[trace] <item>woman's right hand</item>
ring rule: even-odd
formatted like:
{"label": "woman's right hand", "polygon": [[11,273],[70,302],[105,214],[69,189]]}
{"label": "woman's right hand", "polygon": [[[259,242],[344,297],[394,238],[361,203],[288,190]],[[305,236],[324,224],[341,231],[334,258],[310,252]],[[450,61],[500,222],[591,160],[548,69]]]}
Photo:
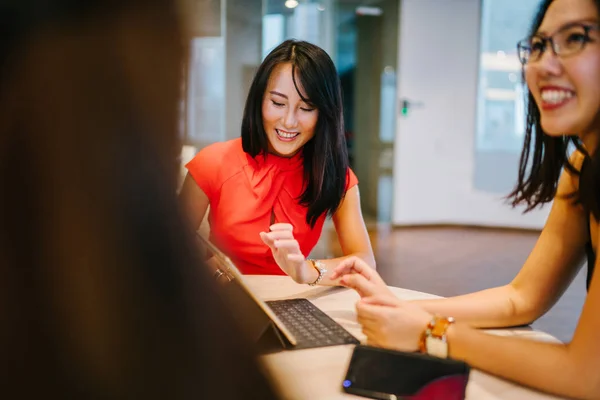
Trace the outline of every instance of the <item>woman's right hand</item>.
{"label": "woman's right hand", "polygon": [[357,257],[353,256],[344,260],[334,269],[330,279],[335,279],[340,278],[339,283],[340,285],[351,288],[357,291],[361,297],[368,297],[378,295],[393,295],[392,293],[378,273],[364,261]]}
{"label": "woman's right hand", "polygon": [[419,350],[420,337],[433,316],[420,307],[410,302],[401,300],[392,295],[378,295],[371,297],[365,297],[358,302],[356,308],[358,321],[362,326],[362,330],[366,337],[369,345],[411,352]]}

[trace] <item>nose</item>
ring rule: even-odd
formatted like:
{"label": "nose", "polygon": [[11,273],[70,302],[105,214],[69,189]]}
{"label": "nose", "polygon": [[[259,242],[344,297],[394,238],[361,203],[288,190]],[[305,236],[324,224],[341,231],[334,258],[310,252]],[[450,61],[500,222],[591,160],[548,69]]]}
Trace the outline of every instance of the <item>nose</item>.
{"label": "nose", "polygon": [[286,129],[289,130],[295,128],[297,124],[297,121],[296,110],[291,107],[288,107],[284,116],[283,124]]}
{"label": "nose", "polygon": [[540,73],[551,76],[558,75],[562,72],[562,64],[560,59],[555,53],[552,47],[548,46],[540,58],[535,64],[538,69]]}

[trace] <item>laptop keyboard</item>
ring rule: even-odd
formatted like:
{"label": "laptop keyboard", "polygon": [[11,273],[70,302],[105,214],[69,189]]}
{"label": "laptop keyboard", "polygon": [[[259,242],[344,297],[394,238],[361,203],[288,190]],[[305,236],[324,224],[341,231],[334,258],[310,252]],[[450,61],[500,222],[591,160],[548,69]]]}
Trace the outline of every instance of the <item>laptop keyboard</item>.
{"label": "laptop keyboard", "polygon": [[293,299],[270,301],[265,302],[273,311],[286,327],[297,338],[297,344],[293,349],[300,349],[349,344],[359,344],[359,341],[336,322],[308,300],[303,298]]}

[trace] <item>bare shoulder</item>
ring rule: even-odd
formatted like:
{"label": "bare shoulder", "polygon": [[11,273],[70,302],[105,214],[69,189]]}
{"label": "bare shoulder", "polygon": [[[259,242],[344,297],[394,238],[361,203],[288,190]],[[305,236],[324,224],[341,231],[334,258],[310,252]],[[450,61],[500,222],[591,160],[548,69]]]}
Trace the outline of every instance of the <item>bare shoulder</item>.
{"label": "bare shoulder", "polygon": [[[568,168],[564,167],[561,176],[559,180],[557,191],[557,198],[568,196],[578,191],[579,187],[579,175],[572,172]],[[577,171],[580,172],[585,158],[584,154],[580,151],[576,149],[571,154],[568,161],[573,168]]]}
{"label": "bare shoulder", "polygon": [[553,203],[544,231],[552,232],[558,237],[564,238],[566,232],[570,232],[570,236],[569,240],[575,240],[577,246],[583,246],[582,241],[586,240],[587,231],[586,224],[587,219],[586,214],[581,204],[576,201],[579,188],[579,174],[584,160],[584,156],[580,151],[576,150],[569,156],[569,162],[575,171],[572,171],[565,166],[558,182],[556,193]]}

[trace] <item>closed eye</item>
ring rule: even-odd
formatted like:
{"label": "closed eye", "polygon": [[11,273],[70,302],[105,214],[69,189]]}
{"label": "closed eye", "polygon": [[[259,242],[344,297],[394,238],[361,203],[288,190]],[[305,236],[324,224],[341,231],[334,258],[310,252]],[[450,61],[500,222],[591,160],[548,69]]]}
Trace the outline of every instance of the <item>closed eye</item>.
{"label": "closed eye", "polygon": [[277,102],[273,100],[271,100],[274,106],[275,105],[277,107],[281,107],[285,105],[282,103]]}
{"label": "closed eye", "polygon": [[301,107],[301,111],[302,110],[306,112],[311,112],[315,110],[315,108],[307,108]]}

